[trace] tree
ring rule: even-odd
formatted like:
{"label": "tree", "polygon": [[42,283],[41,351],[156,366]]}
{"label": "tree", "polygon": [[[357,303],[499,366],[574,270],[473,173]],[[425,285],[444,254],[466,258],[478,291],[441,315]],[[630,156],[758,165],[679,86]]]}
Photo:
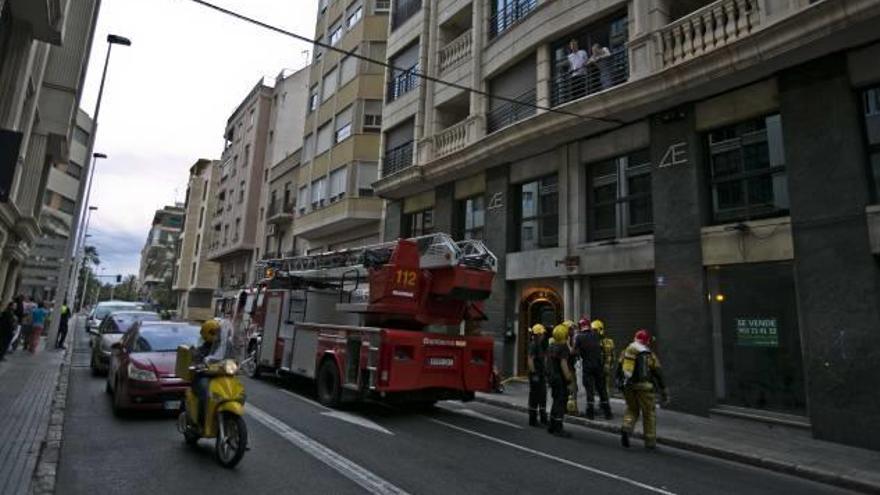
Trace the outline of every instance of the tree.
{"label": "tree", "polygon": [[134,301],[138,300],[138,290],[137,275],[127,275],[120,284],[117,285],[114,296],[117,300]]}

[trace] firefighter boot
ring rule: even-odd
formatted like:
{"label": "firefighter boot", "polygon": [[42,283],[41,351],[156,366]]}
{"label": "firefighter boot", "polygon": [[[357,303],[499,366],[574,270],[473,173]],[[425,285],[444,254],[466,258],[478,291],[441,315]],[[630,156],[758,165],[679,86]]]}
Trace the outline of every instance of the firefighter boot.
{"label": "firefighter boot", "polygon": [[551,418],[551,428],[550,433],[558,437],[563,438],[571,438],[572,434],[563,429],[563,421],[558,419]]}
{"label": "firefighter boot", "polygon": [[529,426],[535,427],[538,426],[537,411],[533,410],[529,410]]}
{"label": "firefighter boot", "polygon": [[540,423],[545,426],[549,424],[547,411],[542,409],[543,410],[539,410],[540,418]]}
{"label": "firefighter boot", "polygon": [[610,404],[606,402],[601,404],[601,408],[602,408],[605,420],[611,420],[613,419],[613,415],[610,406]]}
{"label": "firefighter boot", "polygon": [[593,420],[595,417],[595,411],[594,404],[592,403],[588,403],[586,408],[585,415],[588,420]]}

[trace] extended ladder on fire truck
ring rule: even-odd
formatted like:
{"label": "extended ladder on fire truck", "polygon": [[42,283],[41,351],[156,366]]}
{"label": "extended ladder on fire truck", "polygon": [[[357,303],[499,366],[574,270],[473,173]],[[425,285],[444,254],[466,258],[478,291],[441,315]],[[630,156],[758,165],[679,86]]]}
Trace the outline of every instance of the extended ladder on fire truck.
{"label": "extended ladder on fire truck", "polygon": [[494,339],[475,335],[475,322],[485,319],[481,307],[490,294],[498,259],[479,241],[453,241],[447,234],[432,235],[322,254],[264,260],[258,264],[258,294],[254,317],[263,337],[257,355],[257,372],[272,370],[315,379],[321,401],[335,406],[345,392],[360,398],[370,394],[430,402],[445,398],[470,399],[475,391],[489,390]]}

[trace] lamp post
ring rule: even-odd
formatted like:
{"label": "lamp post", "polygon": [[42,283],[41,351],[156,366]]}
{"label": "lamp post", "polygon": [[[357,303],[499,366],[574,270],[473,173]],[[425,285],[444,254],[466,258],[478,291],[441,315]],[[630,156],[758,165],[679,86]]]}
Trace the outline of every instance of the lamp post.
{"label": "lamp post", "polygon": [[[102,76],[93,117],[93,127],[89,139],[87,156],[93,154],[99,120],[100,110],[110,57],[113,45],[131,46],[131,40],[118,35],[108,34],[107,39],[108,47],[103,69]],[[61,304],[55,304],[52,311],[51,324],[47,338],[47,342],[54,342],[57,337],[61,313]],[[70,287],[71,270],[72,266],[61,270],[56,294],[68,295]],[[76,246],[76,238],[79,232],[72,232],[67,241],[66,258],[72,261]],[[74,217],[71,222],[71,228],[78,228],[82,217],[84,203],[80,203],[75,210]],[[86,184],[81,181],[77,197],[82,199]],[[85,175],[91,176],[91,171],[87,170]]]}
{"label": "lamp post", "polygon": [[[92,236],[87,233],[90,224],[90,220],[92,212],[97,210],[98,206],[89,206],[85,224],[84,233],[82,237],[79,259],[75,263],[76,270],[74,271],[75,277],[71,285],[73,289],[72,294],[73,299],[72,300],[73,304],[76,304],[76,296],[78,292],[78,288],[80,276],[79,275],[86,266],[84,265],[85,244],[85,239]],[[83,292],[79,300],[78,311],[81,311],[85,301],[85,297],[89,281],[89,277],[86,276],[84,284]]]}
{"label": "lamp post", "polygon": [[[88,228],[88,221],[90,218],[90,211],[84,218],[85,221],[77,226],[78,237],[74,240],[73,254],[73,264],[70,275],[74,277],[72,283],[68,284],[68,292],[66,298],[73,301],[78,290],[79,279],[77,275],[81,269],[84,243],[84,237]],[[85,195],[84,204],[89,205],[90,199],[90,195],[96,167],[98,159],[106,159],[107,155],[100,153],[92,153],[92,160],[91,169]],[[92,210],[92,206],[88,206],[88,210]]]}

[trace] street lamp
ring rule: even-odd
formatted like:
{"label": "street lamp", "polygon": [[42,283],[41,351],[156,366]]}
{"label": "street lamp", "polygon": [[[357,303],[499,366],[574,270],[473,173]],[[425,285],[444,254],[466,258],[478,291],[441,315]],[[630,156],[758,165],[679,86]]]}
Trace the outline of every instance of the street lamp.
{"label": "street lamp", "polygon": [[[82,245],[78,260],[75,265],[77,269],[74,271],[75,277],[72,285],[73,289],[72,295],[76,296],[79,282],[79,274],[83,268],[84,260],[85,242],[91,235],[87,233],[89,227],[91,215],[92,212],[98,210],[98,206],[89,206],[82,238],[81,243]],[[78,308],[78,312],[82,309],[88,289],[89,277],[85,277],[83,291]],[[75,296],[72,304],[76,303]]]}
{"label": "street lamp", "polygon": [[[95,143],[103,94],[111,52],[113,45],[131,46],[131,41],[127,38],[110,33],[107,37],[108,47],[94,113],[92,131],[89,137],[88,150],[87,155],[92,155]],[[61,270],[56,294],[64,294],[69,296],[71,271],[77,265],[73,265]],[[54,342],[57,336],[61,313],[61,304],[55,304],[51,316],[51,324],[47,338],[49,342]],[[71,231],[66,251],[66,258],[72,261],[76,250],[76,238],[78,233]],[[83,210],[81,205],[74,211],[74,217],[71,222],[71,228],[79,228]],[[82,198],[86,184],[81,182],[77,197]],[[87,175],[91,176],[91,171],[86,170]],[[98,157],[93,155],[93,161]]]}
{"label": "street lamp", "polygon": [[[83,237],[88,229],[88,219],[91,215],[87,214],[83,220],[85,221],[77,224],[78,239],[74,240],[73,254],[74,262],[70,270],[74,279],[72,283],[68,285],[67,299],[75,302],[74,298],[78,291],[78,285],[79,281],[76,275],[80,270],[82,262]],[[91,167],[84,200],[84,204],[88,205],[90,201],[90,195],[96,167],[98,159],[106,159],[107,155],[100,153],[93,153]],[[93,210],[90,205],[87,210]],[[82,308],[82,300],[79,307]]]}

